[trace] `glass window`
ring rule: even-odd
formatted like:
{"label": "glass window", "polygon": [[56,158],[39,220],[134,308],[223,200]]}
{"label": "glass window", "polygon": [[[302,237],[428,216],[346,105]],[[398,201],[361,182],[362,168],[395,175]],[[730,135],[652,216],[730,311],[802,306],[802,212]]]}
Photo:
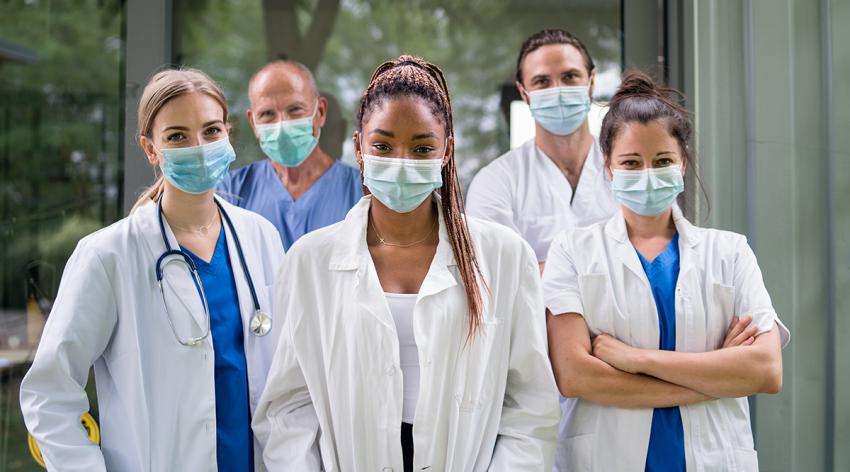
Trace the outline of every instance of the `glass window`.
{"label": "glass window", "polygon": [[410,2],[353,0],[271,1],[249,0],[209,0],[205,2],[175,0],[175,61],[203,69],[224,86],[234,112],[234,140],[239,158],[235,166],[244,165],[262,157],[244,113],[248,106],[247,83],[253,73],[269,59],[284,58],[298,60],[313,70],[322,93],[331,103],[329,120],[322,132],[322,149],[351,163],[355,161],[351,139],[359,99],[374,69],[382,62],[404,53],[420,55],[440,66],[445,71],[453,102],[459,172],[465,186],[477,170],[509,149],[511,134],[527,138],[534,135],[527,111],[523,112],[514,83],[516,57],[525,37],[543,28],[564,28],[585,41],[597,65],[597,99],[605,99],[615,92],[621,70],[620,2],[616,0],[507,0],[463,2],[440,0]]}
{"label": "glass window", "polygon": [[65,262],[80,238],[120,218],[119,197],[121,182],[122,68],[122,26],[124,2],[119,0],[83,0],[72,2],[56,2],[35,0],[3,1],[0,17],[0,216],[0,386],[0,439],[0,470],[42,470],[30,455],[18,401],[18,388],[55,296]]}

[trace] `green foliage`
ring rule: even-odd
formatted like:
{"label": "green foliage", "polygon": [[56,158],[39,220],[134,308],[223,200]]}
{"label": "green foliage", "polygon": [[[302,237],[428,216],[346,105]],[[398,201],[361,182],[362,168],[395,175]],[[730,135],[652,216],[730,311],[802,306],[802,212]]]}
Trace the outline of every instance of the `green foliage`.
{"label": "green foliage", "polygon": [[0,275],[0,301],[3,307],[22,307],[26,296],[23,291],[24,267],[31,263],[49,259],[60,267],[80,237],[79,231],[69,231],[70,226],[79,223],[89,232],[116,219],[121,167],[118,153],[121,134],[121,27],[123,3],[117,0],[80,0],[65,2],[0,0],[0,38],[36,52],[38,58],[34,64],[1,63],[0,68],[0,233],[2,268]]}
{"label": "green foliage", "polygon": [[[360,97],[376,65],[404,53],[419,55],[439,65],[446,74],[454,105],[458,163],[462,179],[467,183],[478,169],[508,149],[507,124],[500,110],[501,90],[504,85],[512,87],[517,53],[524,38],[545,27],[566,28],[585,40],[600,69],[620,67],[619,1],[578,1],[574,2],[497,0],[418,0],[401,2],[392,0],[345,0],[338,2],[296,1],[298,27],[295,35],[282,29],[272,33],[296,38],[305,35],[312,23],[333,16],[332,8],[339,8],[326,49],[312,53],[321,55],[318,68],[314,70],[321,92],[336,99],[344,125],[342,135],[347,141],[354,129],[354,120]],[[203,69],[223,84],[233,108],[236,132],[234,139],[239,157],[237,167],[262,157],[244,115],[248,106],[247,81],[269,56],[290,55],[305,50],[291,40],[286,51],[270,51],[263,25],[264,4],[276,9],[291,2],[250,0],[206,0],[204,9],[199,11],[182,10],[180,58],[183,63]],[[316,62],[307,57],[292,57],[303,62]],[[345,157],[350,160],[353,154],[349,146]]]}

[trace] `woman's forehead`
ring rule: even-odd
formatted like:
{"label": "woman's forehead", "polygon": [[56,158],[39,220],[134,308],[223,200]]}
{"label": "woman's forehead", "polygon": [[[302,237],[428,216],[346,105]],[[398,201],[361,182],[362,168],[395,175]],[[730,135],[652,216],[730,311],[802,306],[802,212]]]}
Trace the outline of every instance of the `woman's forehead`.
{"label": "woman's forehead", "polygon": [[424,98],[413,95],[403,95],[395,97],[390,97],[375,103],[363,124],[363,130],[366,135],[377,129],[391,132],[395,135],[401,137],[430,133],[440,137],[445,136],[445,127],[441,117],[437,113],[434,106]]}

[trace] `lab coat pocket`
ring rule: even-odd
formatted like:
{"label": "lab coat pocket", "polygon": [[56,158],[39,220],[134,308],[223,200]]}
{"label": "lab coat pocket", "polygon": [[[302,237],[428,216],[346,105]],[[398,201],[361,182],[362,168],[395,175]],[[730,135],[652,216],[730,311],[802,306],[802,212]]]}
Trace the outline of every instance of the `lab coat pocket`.
{"label": "lab coat pocket", "polygon": [[757,453],[754,449],[738,448],[733,448],[734,466],[732,470],[736,472],[759,472]]}
{"label": "lab coat pocket", "polygon": [[706,308],[706,335],[708,338],[708,345],[717,348],[721,347],[729,325],[732,319],[736,315],[745,315],[736,313],[735,312],[734,302],[735,298],[735,287],[718,283],[714,283],[710,285],[711,293],[708,294]]}
{"label": "lab coat pocket", "polygon": [[564,457],[569,465],[565,469],[574,472],[588,472],[592,470],[593,458],[593,447],[596,433],[591,433],[565,438],[563,447],[564,451],[562,457]]}
{"label": "lab coat pocket", "polygon": [[[481,330],[477,332],[471,343],[463,348],[457,371],[455,400],[461,413],[473,413],[478,411],[493,398],[501,360],[501,356],[503,329],[503,319],[498,317],[486,318],[482,322]],[[489,366],[485,370],[482,366]]]}
{"label": "lab coat pocket", "polygon": [[716,314],[726,320],[731,321],[732,316],[734,316],[734,305],[735,287],[717,283],[713,283],[713,297],[712,301],[714,305]]}
{"label": "lab coat pocket", "polygon": [[609,284],[610,276],[606,273],[594,273],[580,276],[579,284],[582,303],[584,310],[583,316],[592,335],[607,334],[614,336],[627,343],[629,339],[628,325],[624,317],[620,315],[616,305],[614,296]]}

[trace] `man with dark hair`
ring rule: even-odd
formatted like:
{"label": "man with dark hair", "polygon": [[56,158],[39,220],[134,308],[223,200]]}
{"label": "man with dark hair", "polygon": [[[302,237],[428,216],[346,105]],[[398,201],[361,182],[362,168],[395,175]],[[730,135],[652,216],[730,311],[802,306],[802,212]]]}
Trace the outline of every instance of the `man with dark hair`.
{"label": "man with dark hair", "polygon": [[235,204],[264,216],[275,225],[287,250],[302,235],[319,228],[341,221],[350,209],[362,196],[362,186],[359,170],[332,158],[319,147],[319,136],[327,118],[328,103],[325,97],[320,96],[313,76],[307,67],[294,61],[274,61],[261,68],[249,81],[250,108],[247,112],[248,119],[264,153],[269,157],[231,172],[218,189],[223,196]]}
{"label": "man with dark hair", "polygon": [[597,138],[591,134],[587,118],[595,80],[595,65],[585,46],[578,38],[563,30],[552,29],[538,32],[524,42],[517,60],[516,85],[522,97],[529,105],[535,121],[535,137],[493,161],[476,175],[469,189],[466,209],[469,215],[501,223],[517,231],[534,249],[542,270],[550,243],[555,235],[562,229],[590,224],[607,219],[618,209],[604,167],[604,162]]}

